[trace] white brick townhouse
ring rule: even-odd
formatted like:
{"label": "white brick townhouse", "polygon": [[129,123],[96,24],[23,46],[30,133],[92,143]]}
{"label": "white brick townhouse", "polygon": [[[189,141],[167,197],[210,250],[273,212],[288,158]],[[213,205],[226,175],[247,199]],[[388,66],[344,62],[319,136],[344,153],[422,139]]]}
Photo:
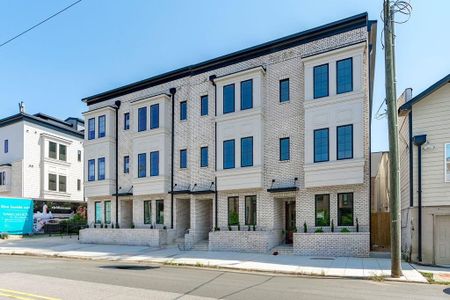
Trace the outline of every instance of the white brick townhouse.
{"label": "white brick townhouse", "polygon": [[293,244],[293,252],[297,254],[348,255],[367,255],[369,251],[370,175],[369,167],[370,145],[369,141],[371,97],[375,51],[376,22],[368,20],[367,14],[362,14],[150,78],[83,99],[89,108],[84,114],[87,127],[85,134],[85,182],[91,228],[82,232],[81,241],[159,245],[176,241],[188,249],[199,243],[207,243],[210,250],[226,250],[266,252],[279,244]]}
{"label": "white brick townhouse", "polygon": [[0,197],[18,197],[30,198],[34,200],[83,202],[83,121],[76,118],[69,118],[63,121],[41,113],[31,115],[22,110],[18,113],[0,120]]}

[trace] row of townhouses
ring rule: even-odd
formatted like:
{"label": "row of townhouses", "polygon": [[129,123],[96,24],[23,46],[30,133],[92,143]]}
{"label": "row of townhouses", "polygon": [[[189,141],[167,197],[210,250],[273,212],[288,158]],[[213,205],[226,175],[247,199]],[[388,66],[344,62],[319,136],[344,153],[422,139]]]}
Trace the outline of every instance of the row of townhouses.
{"label": "row of townhouses", "polygon": [[89,229],[83,230],[80,237],[83,242],[93,242],[161,245],[175,243],[186,249],[205,243],[210,250],[266,252],[281,244],[292,244],[293,253],[304,255],[368,256],[370,246],[370,122],[376,38],[376,21],[369,20],[367,14],[362,14],[156,76],[83,99],[89,109],[83,114],[86,126],[84,142],[85,196],[88,202]]}

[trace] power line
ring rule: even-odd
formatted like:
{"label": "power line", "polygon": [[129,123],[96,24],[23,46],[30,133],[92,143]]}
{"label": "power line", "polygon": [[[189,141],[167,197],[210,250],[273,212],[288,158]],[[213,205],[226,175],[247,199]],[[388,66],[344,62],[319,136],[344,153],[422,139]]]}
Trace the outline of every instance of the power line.
{"label": "power line", "polygon": [[37,27],[48,21],[53,18],[77,4],[83,0],[78,0],[63,9],[50,16],[38,23],[24,31],[19,34],[0,44],[0,48],[1,47],[9,43],[23,35]]}

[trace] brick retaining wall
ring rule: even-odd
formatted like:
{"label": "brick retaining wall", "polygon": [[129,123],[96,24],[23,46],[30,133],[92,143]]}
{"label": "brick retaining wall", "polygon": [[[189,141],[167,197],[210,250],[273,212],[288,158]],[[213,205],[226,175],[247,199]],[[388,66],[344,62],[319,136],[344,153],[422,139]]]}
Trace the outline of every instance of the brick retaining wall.
{"label": "brick retaining wall", "polygon": [[80,242],[83,243],[106,244],[125,245],[137,245],[144,246],[159,247],[167,243],[167,231],[162,229],[108,229],[88,228],[80,231]]}
{"label": "brick retaining wall", "polygon": [[254,252],[265,253],[280,243],[281,237],[281,231],[216,231],[209,233],[209,250],[214,251],[227,251],[250,252]]}

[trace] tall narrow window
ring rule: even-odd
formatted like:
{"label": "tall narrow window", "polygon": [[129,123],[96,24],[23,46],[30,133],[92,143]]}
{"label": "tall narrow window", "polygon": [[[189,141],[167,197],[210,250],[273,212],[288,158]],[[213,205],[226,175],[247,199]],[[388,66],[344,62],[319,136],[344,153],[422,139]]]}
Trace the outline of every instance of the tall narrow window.
{"label": "tall narrow window", "polygon": [[104,115],[98,117],[98,137],[100,138],[105,137],[106,133],[106,116]]}
{"label": "tall narrow window", "polygon": [[77,179],[77,191],[81,191],[81,180],[79,179]]}
{"label": "tall narrow window", "polygon": [[180,149],[180,168],[187,168],[187,151],[186,149],[182,149],[181,151]]}
{"label": "tall narrow window", "polygon": [[152,220],[151,213],[152,215],[151,206],[151,201],[149,200],[147,200],[143,202],[144,206],[144,224],[152,224]]}
{"label": "tall narrow window", "polygon": [[6,185],[6,172],[4,171],[2,172],[0,172],[0,185]]}
{"label": "tall narrow window", "polygon": [[257,212],[257,208],[256,197],[255,195],[251,196],[246,196],[245,199],[245,225],[256,225]]}
{"label": "tall narrow window", "polygon": [[181,102],[180,103],[180,120],[187,120],[187,101],[183,101]]}
{"label": "tall narrow window", "polygon": [[328,194],[323,194],[319,195],[315,195],[315,226],[330,226],[330,195]]}
{"label": "tall narrow window", "polygon": [[90,118],[88,121],[88,140],[96,139],[95,138],[95,118]]}
{"label": "tall narrow window", "polygon": [[445,180],[446,182],[450,182],[450,142],[449,144],[445,144],[445,171],[446,169],[445,176]]}
{"label": "tall narrow window", "polygon": [[353,77],[352,62],[352,58],[348,58],[346,59],[340,60],[336,62],[336,80],[337,94],[345,93],[347,92],[351,92],[353,89]]}
{"label": "tall narrow window", "polygon": [[95,222],[96,224],[100,224],[102,221],[102,217],[101,202],[95,202]]}
{"label": "tall narrow window", "polygon": [[157,200],[155,201],[156,209],[156,224],[164,224],[164,200]]}
{"label": "tall narrow window", "polygon": [[241,167],[244,167],[253,166],[253,137],[244,137],[246,138],[241,138]]}
{"label": "tall narrow window", "polygon": [[48,190],[51,191],[56,191],[57,189],[57,175],[55,174],[49,174],[48,177],[49,181],[48,182]]}
{"label": "tall narrow window", "polygon": [[159,176],[159,151],[152,151],[154,152],[150,152],[150,176]]}
{"label": "tall narrow window", "polygon": [[338,226],[353,226],[353,193],[339,193],[338,196]]}
{"label": "tall narrow window", "polygon": [[124,156],[124,171],[122,171],[126,174],[130,173],[129,172],[129,156]]}
{"label": "tall narrow window", "polygon": [[140,153],[142,154],[138,154],[138,178],[141,178],[146,177],[146,153]]}
{"label": "tall narrow window", "polygon": [[141,132],[147,130],[147,107],[142,107],[138,109],[138,132]]}
{"label": "tall narrow window", "polygon": [[68,160],[67,159],[67,146],[65,145],[59,144],[59,160],[64,161]]}
{"label": "tall narrow window", "polygon": [[223,114],[231,113],[235,111],[235,85],[233,84],[228,84],[230,85],[225,85],[223,88]]}
{"label": "tall narrow window", "polygon": [[280,157],[280,161],[285,161],[290,159],[290,141],[289,137],[285,137],[287,138],[282,138],[279,140],[279,144],[280,150],[279,148]]}
{"label": "tall narrow window", "polygon": [[208,165],[208,147],[201,147],[200,152],[201,160],[200,166],[203,167],[207,167]]}
{"label": "tall narrow window", "polygon": [[6,140],[4,140],[4,153],[8,153],[9,151],[9,142],[6,138]]}
{"label": "tall narrow window", "polygon": [[349,124],[351,125],[338,126],[337,129],[337,159],[340,160],[345,159],[349,159],[353,158],[353,125]]}
{"label": "tall narrow window", "polygon": [[235,168],[235,140],[227,140],[223,142],[223,169],[228,169]]}
{"label": "tall narrow window", "polygon": [[111,201],[105,201],[104,204],[104,216],[105,224],[111,224]]}
{"label": "tall narrow window", "polygon": [[159,104],[155,104],[150,106],[150,129],[154,129],[159,128]]}
{"label": "tall narrow window", "polygon": [[130,126],[130,114],[131,113],[127,112],[125,113],[124,114],[124,130],[129,130]]}
{"label": "tall narrow window", "polygon": [[66,184],[67,178],[66,176],[60,175],[59,176],[59,192],[66,192],[67,190]]}
{"label": "tall narrow window", "polygon": [[325,129],[320,129],[314,130],[314,162],[321,162],[328,161],[329,159],[329,129],[327,128],[323,128]]}
{"label": "tall narrow window", "polygon": [[239,197],[228,197],[228,225],[238,225],[239,223]]}
{"label": "tall narrow window", "polygon": [[285,102],[290,100],[289,81],[289,79],[284,79],[279,81],[279,97],[280,97],[279,101],[281,102]]}
{"label": "tall narrow window", "polygon": [[201,116],[204,116],[208,115],[208,96],[206,95],[201,97]]}
{"label": "tall narrow window", "polygon": [[89,160],[88,161],[88,181],[94,181],[95,179],[95,160],[93,159]]}
{"label": "tall narrow window", "polygon": [[49,142],[49,158],[56,159],[57,159],[57,144],[53,142]]}
{"label": "tall narrow window", "polygon": [[78,162],[81,162],[82,156],[81,150],[78,150],[77,153],[77,158]]}
{"label": "tall narrow window", "polygon": [[240,85],[241,91],[241,110],[244,110],[249,109],[253,107],[253,82],[251,78],[250,80],[242,81]]}
{"label": "tall narrow window", "polygon": [[98,159],[98,180],[104,180],[105,178],[105,158],[103,157]]}
{"label": "tall narrow window", "polygon": [[315,66],[313,70],[313,85],[314,99],[328,96],[329,94],[329,71],[328,64],[324,64],[319,66]]}

